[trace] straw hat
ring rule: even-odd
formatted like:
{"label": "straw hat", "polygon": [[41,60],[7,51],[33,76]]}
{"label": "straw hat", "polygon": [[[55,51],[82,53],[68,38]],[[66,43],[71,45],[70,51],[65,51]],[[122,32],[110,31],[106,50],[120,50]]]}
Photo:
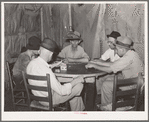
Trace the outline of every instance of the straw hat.
{"label": "straw hat", "polygon": [[76,31],[68,33],[65,39],[67,40],[65,41],[69,41],[72,40],[70,41],[77,40],[83,41],[79,32]]}

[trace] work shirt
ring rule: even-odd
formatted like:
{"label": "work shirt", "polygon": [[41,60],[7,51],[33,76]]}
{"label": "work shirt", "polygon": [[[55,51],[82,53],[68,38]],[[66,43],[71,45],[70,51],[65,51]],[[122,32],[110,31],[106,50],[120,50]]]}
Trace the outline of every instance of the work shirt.
{"label": "work shirt", "polygon": [[113,51],[110,47],[101,57],[101,59],[105,61],[109,59],[110,59],[110,62],[113,62],[119,59],[120,58],[116,53],[115,55],[114,49]]}
{"label": "work shirt", "polygon": [[62,50],[59,54],[59,57],[66,58],[88,58],[89,60],[89,56],[87,55],[82,47],[78,45],[77,48],[78,49],[74,52],[72,51],[72,47],[73,46],[69,45],[63,49]]}
{"label": "work shirt", "polygon": [[[27,69],[27,74],[41,76],[46,76],[46,74],[50,74],[50,79],[52,91],[52,95],[54,90],[56,92],[60,95],[69,95],[71,93],[72,85],[70,83],[66,83],[63,85],[61,85],[59,81],[57,79],[55,75],[49,67],[48,63],[44,61],[41,57],[37,57],[39,58],[34,59],[28,64]],[[47,82],[45,81],[40,81],[42,82],[38,81],[38,83],[36,80],[36,82],[33,80],[29,80],[29,84],[39,86],[47,86]],[[48,93],[46,92],[41,91],[37,91],[33,90],[32,93],[36,96],[48,96]]]}
{"label": "work shirt", "polygon": [[14,65],[12,72],[13,70],[13,74],[14,78],[16,76],[22,76],[22,71],[24,71],[25,73],[26,69],[26,68],[28,64],[31,60],[30,56],[26,53],[28,52],[24,52],[20,54],[15,64]]}
{"label": "work shirt", "polygon": [[110,66],[113,72],[115,73],[119,71],[122,71],[122,74],[124,78],[130,78],[137,77],[139,72],[143,72],[143,64],[140,58],[139,57],[139,56],[135,51],[131,50],[129,50],[123,57],[116,61]]}

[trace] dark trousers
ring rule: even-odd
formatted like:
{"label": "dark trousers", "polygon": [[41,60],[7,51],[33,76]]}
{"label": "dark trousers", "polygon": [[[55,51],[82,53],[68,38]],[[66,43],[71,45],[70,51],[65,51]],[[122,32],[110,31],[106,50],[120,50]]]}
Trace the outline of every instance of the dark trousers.
{"label": "dark trousers", "polygon": [[21,88],[25,88],[22,75],[15,75],[14,77],[13,75],[14,84],[16,87]]}

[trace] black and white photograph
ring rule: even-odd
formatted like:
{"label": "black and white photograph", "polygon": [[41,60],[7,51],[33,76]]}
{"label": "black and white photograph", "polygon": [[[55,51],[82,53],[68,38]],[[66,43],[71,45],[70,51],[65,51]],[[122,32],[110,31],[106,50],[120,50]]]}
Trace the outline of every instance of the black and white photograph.
{"label": "black and white photograph", "polygon": [[27,1],[14,1],[10,2],[4,1],[1,4],[1,117],[2,121],[47,121],[56,120],[60,121],[67,120],[94,120],[98,121],[105,120],[148,120],[148,1]]}

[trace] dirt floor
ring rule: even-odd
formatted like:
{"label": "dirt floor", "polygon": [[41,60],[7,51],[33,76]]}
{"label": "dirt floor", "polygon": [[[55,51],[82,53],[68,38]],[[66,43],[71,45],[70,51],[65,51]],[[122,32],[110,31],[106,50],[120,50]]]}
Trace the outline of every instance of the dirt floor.
{"label": "dirt floor", "polygon": [[[14,111],[13,108],[12,99],[11,90],[5,90],[4,99],[5,100],[4,105],[4,111]],[[17,111],[28,111],[30,110],[26,107],[17,106],[16,110],[17,108]],[[96,103],[95,106],[94,112],[95,111],[97,110],[96,105],[97,104],[101,103],[100,102],[100,96],[98,96],[100,95],[96,96],[96,101],[94,102]]]}
{"label": "dirt floor", "polygon": [[[12,99],[11,90],[9,89],[10,90],[5,90],[4,99],[5,100],[4,105],[4,111],[14,111],[13,108]],[[100,95],[96,95],[95,104],[94,110],[92,111],[98,111],[98,106],[100,105],[101,97]],[[142,96],[139,101],[139,111],[144,111],[143,96]],[[28,107],[24,107],[18,106],[17,109],[17,111],[29,111]]]}

